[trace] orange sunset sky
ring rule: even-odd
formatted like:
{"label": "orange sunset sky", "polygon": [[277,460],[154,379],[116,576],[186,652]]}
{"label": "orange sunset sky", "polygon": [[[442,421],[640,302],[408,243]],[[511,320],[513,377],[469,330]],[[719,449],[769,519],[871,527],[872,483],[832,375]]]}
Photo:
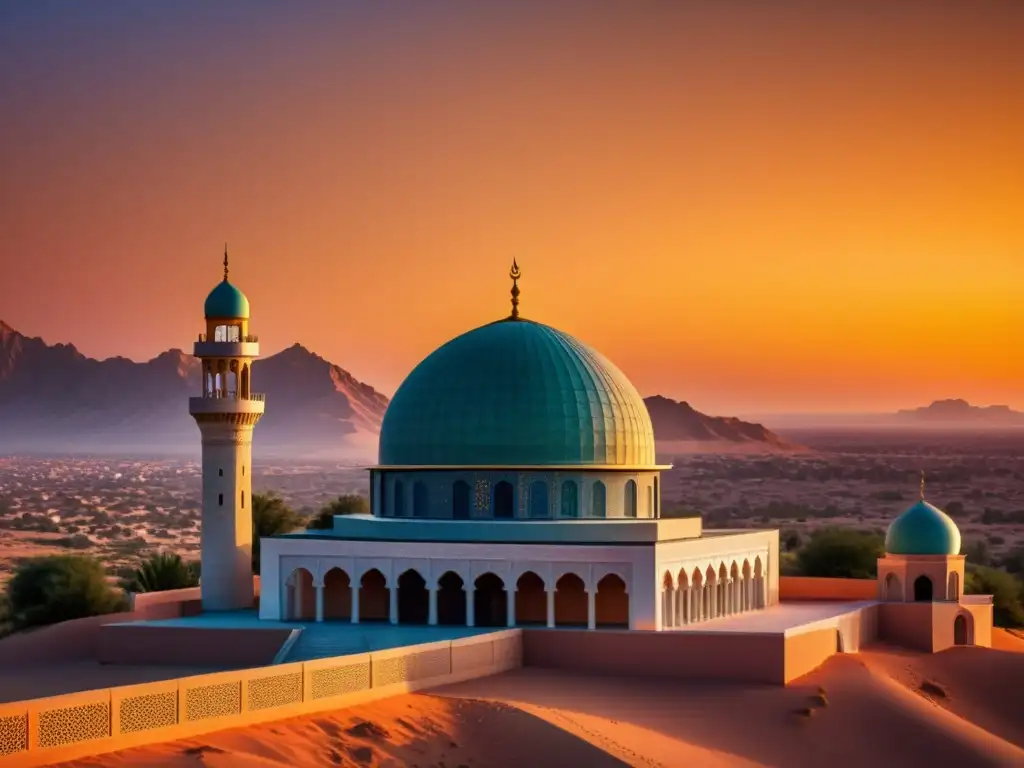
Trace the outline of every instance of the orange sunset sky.
{"label": "orange sunset sky", "polygon": [[579,336],[618,363],[644,395],[664,393],[712,413],[876,411],[915,406],[943,396],[1024,407],[1024,2],[722,3],[708,10],[695,3],[451,2],[405,4],[177,0],[173,3],[21,0],[0,6],[0,318],[26,334],[74,344],[88,356],[147,359],[170,347],[188,348],[201,328],[203,299],[220,277],[223,242],[230,243],[232,279],[248,294],[265,355],[298,341],[389,395],[415,363],[447,338],[508,313],[509,261],[520,260],[523,314]]}

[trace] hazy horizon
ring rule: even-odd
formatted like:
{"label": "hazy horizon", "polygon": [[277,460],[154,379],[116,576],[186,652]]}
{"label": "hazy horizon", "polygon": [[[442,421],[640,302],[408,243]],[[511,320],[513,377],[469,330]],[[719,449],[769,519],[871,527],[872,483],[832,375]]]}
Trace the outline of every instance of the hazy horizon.
{"label": "hazy horizon", "polygon": [[202,326],[202,301],[219,279],[222,243],[230,243],[232,280],[248,294],[265,356],[298,342],[389,396],[418,361],[454,335],[508,314],[508,262],[520,260],[523,316],[564,329],[613,360],[644,394],[662,394],[714,415],[890,412],[952,397],[1024,410],[1024,356],[1014,354],[1024,322],[1024,141],[1024,5],[898,2],[868,9],[792,2],[707,8],[677,4],[636,10],[612,3],[442,3],[398,9],[374,5],[181,0],[161,5],[105,0],[75,5],[25,0],[0,6],[0,101],[6,118],[0,128],[0,216],[4,229],[0,317],[20,332],[74,345],[87,356],[148,359],[172,347],[187,351]]}

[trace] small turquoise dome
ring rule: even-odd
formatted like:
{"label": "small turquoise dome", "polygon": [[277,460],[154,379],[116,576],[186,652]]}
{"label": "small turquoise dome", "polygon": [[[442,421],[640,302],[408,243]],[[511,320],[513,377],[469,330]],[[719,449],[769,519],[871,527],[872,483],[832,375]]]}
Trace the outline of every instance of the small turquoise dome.
{"label": "small turquoise dome", "polygon": [[959,555],[961,545],[961,535],[954,521],[943,511],[921,499],[893,521],[887,532],[885,545],[887,553],[902,555]]}
{"label": "small turquoise dome", "polygon": [[249,319],[249,302],[242,292],[225,278],[210,293],[205,302],[204,308],[206,318],[240,318]]}
{"label": "small turquoise dome", "polygon": [[655,445],[652,424],[643,399],[625,375],[603,356],[567,334],[540,323],[511,318],[476,328],[444,344],[420,363],[398,388],[385,413],[380,433],[379,464],[385,466],[487,466],[616,465],[635,467],[655,467]]}

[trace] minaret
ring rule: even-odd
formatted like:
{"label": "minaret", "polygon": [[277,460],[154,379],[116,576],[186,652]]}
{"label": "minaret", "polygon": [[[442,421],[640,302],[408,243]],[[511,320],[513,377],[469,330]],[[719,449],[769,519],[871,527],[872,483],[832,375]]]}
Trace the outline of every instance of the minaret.
{"label": "minaret", "polygon": [[205,303],[206,331],[194,345],[194,356],[202,361],[203,391],[201,396],[189,398],[189,410],[199,426],[202,442],[201,595],[204,612],[253,608],[254,596],[251,558],[252,538],[251,490],[253,429],[264,412],[264,395],[251,392],[251,365],[259,355],[258,338],[248,334],[249,304],[243,293],[228,281],[228,256],[225,244],[223,279],[208,296]]}

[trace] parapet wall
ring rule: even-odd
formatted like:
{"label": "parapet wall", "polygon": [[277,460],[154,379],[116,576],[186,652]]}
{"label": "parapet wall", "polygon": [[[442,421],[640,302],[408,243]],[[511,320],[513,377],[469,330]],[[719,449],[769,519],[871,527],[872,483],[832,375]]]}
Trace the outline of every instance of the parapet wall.
{"label": "parapet wall", "polygon": [[779,601],[859,601],[876,600],[878,587],[876,579],[854,579],[780,576],[779,581]]}
{"label": "parapet wall", "polygon": [[0,766],[40,766],[150,743],[164,742],[209,732],[354,705],[360,702],[502,672],[522,665],[522,630],[508,630],[452,641],[443,641],[378,652],[218,673],[78,693],[0,705]]}

